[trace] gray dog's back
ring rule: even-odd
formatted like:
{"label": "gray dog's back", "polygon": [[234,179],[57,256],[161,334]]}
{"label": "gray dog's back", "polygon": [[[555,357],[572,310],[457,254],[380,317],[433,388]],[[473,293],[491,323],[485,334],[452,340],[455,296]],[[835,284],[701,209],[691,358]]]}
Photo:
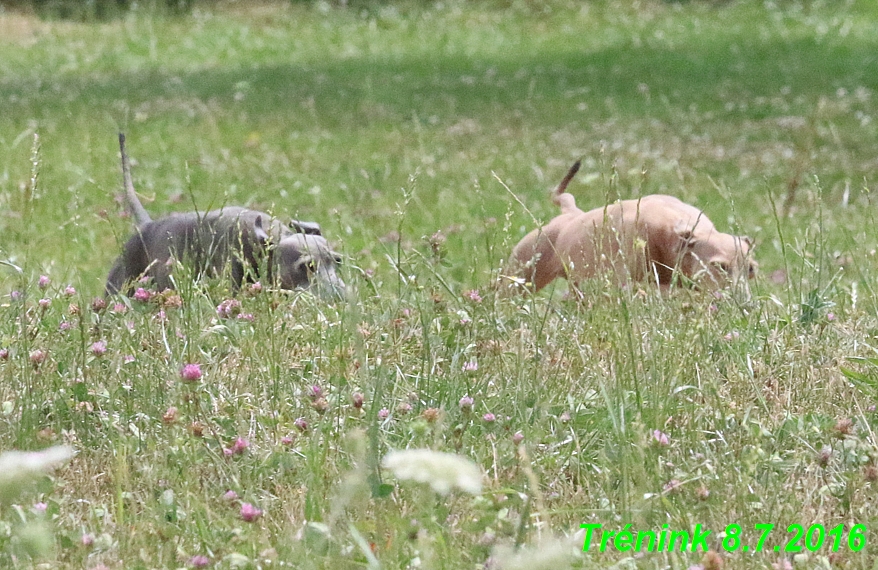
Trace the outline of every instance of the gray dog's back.
{"label": "gray dog's back", "polygon": [[[253,245],[259,241],[254,231],[256,216],[268,217],[263,213],[238,207],[228,207],[201,214],[194,212],[180,213],[156,220],[152,220],[138,228],[125,245],[123,253],[116,262],[110,273],[107,283],[107,292],[111,294],[121,292],[126,284],[146,276],[151,278],[156,289],[160,291],[172,286],[170,278],[172,265],[178,261],[186,262],[198,274],[219,275],[229,264],[235,288],[240,287],[248,271],[259,272],[259,264],[267,262],[258,256],[258,248]],[[277,221],[270,219],[267,231],[276,243],[293,232]]]}

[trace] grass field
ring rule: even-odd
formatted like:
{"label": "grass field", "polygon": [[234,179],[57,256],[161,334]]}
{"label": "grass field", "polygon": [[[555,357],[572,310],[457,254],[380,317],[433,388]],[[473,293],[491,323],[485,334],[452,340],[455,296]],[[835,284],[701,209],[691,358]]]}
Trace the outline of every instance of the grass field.
{"label": "grass field", "polygon": [[[140,10],[103,24],[43,20],[22,11],[0,12],[0,450],[73,446],[75,458],[12,494],[0,477],[0,567],[7,568],[680,568],[870,568],[878,552],[878,414],[878,323],[875,171],[878,167],[878,5],[871,1],[594,2],[352,2],[346,7],[324,2],[229,2],[174,19]],[[498,298],[489,289],[513,246],[527,231],[556,215],[547,193],[579,156],[585,165],[570,189],[583,209],[651,193],[668,193],[703,208],[721,230],[753,236],[760,268],[749,304],[684,290],[663,296],[655,288],[620,289],[600,280],[584,284],[585,301],[566,300],[564,282],[532,298]],[[126,132],[135,183],[152,215],[237,203],[319,223],[341,253],[352,298],[338,305],[272,291],[239,295],[241,318],[222,318],[215,308],[231,295],[225,283],[180,281],[179,291],[145,301],[95,300],[131,226],[115,198],[122,187],[116,134]],[[480,466],[482,488],[441,494],[379,463],[388,452],[410,447],[460,454]],[[710,529],[710,552],[632,552],[594,542],[584,553],[582,524],[599,524],[608,532]],[[458,472],[453,466],[427,468],[433,485]],[[757,552],[765,524],[776,525]]]}

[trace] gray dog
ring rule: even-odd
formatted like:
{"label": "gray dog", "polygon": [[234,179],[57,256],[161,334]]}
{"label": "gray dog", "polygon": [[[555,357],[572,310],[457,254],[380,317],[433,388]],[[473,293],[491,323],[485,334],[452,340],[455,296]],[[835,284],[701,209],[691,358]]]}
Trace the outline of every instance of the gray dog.
{"label": "gray dog", "polygon": [[108,276],[106,294],[131,293],[131,284],[145,277],[151,279],[158,291],[173,287],[170,274],[176,259],[188,263],[198,274],[219,275],[229,266],[235,291],[245,282],[253,281],[261,275],[266,281],[283,289],[310,289],[326,298],[343,298],[346,286],[336,271],[342,257],[331,249],[317,223],[293,221],[287,226],[265,213],[238,207],[227,207],[205,213],[194,212],[175,214],[153,221],[138,199],[133,186],[128,158],[125,151],[125,137],[121,132],[119,136],[125,192],[125,205],[136,221],[137,230],[124,246],[124,251],[116,261]]}

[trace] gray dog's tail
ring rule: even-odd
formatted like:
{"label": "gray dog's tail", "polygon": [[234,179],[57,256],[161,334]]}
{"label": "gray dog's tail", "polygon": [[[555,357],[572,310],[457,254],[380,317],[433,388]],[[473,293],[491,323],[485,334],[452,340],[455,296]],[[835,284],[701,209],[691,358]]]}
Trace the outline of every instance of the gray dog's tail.
{"label": "gray dog's tail", "polygon": [[121,156],[126,207],[135,220],[137,226],[141,227],[150,222],[151,218],[139,200],[135,191],[130,171],[130,164],[125,149],[125,134],[120,132],[119,135],[119,141]]}
{"label": "gray dog's tail", "polygon": [[573,195],[566,193],[566,189],[568,185],[578,171],[581,165],[581,160],[577,160],[571,167],[563,179],[552,194],[552,202],[559,206],[562,214],[570,213],[579,210],[576,206],[575,199]]}

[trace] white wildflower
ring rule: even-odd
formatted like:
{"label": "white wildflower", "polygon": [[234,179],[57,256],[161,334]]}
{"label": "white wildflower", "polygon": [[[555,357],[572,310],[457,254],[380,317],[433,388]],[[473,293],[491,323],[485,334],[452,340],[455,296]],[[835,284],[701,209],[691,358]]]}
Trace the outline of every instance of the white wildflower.
{"label": "white wildflower", "polygon": [[481,493],[482,469],[468,458],[454,454],[434,451],[427,449],[410,449],[387,453],[382,462],[383,466],[393,472],[397,478],[411,480],[429,484],[436,492],[447,495],[454,486],[462,490],[477,496]]}
{"label": "white wildflower", "polygon": [[580,547],[570,538],[548,538],[536,545],[523,547],[517,550],[510,546],[499,546],[494,549],[491,558],[498,569],[503,570],[558,570],[569,568],[578,556]]}
{"label": "white wildflower", "polygon": [[33,452],[10,451],[0,454],[0,497],[11,498],[17,495],[21,486],[33,479],[35,475],[67,460],[73,456],[73,449],[67,446],[57,446]]}
{"label": "white wildflower", "polygon": [[248,557],[243,554],[236,552],[234,552],[227,555],[223,558],[223,562],[227,564],[230,568],[245,568],[251,566],[252,562]]}
{"label": "white wildflower", "polygon": [[4,482],[39,471],[43,471],[51,467],[64,462],[73,456],[73,449],[67,446],[56,446],[39,451],[32,452],[10,451],[0,454],[0,482]]}

